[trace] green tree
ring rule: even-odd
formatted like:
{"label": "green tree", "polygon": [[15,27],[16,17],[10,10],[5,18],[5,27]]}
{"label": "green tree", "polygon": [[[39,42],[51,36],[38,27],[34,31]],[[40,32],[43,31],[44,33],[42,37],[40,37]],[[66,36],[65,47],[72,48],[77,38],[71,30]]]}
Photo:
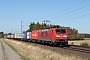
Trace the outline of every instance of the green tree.
{"label": "green tree", "polygon": [[4,37],[3,32],[0,32],[0,38],[3,38]]}
{"label": "green tree", "polygon": [[33,22],[34,23],[30,23],[28,31],[31,32],[33,30],[33,26],[36,24]]}
{"label": "green tree", "polygon": [[29,28],[28,30],[25,31],[27,32],[31,32]]}
{"label": "green tree", "polygon": [[13,33],[8,33],[8,35],[11,35]]}
{"label": "green tree", "polygon": [[40,29],[41,26],[38,21],[36,24],[33,22],[31,24],[30,22],[29,29],[28,28],[27,32],[31,32],[32,30],[36,30]]}

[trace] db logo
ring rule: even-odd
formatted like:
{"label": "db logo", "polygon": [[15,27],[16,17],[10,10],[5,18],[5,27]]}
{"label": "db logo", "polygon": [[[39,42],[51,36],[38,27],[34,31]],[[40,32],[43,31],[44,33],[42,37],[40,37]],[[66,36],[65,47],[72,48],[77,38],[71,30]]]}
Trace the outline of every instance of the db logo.
{"label": "db logo", "polygon": [[33,36],[38,36],[35,34],[33,34]]}

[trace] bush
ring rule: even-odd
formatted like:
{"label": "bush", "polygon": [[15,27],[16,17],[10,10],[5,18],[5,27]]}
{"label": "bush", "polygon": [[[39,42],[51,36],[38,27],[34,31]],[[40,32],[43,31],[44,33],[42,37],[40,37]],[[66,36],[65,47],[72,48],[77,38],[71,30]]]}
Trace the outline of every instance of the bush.
{"label": "bush", "polygon": [[90,45],[86,42],[84,42],[79,45],[81,46],[88,46]]}
{"label": "bush", "polygon": [[68,39],[71,40],[84,40],[84,35],[80,34],[75,34],[77,35],[68,35]]}
{"label": "bush", "polygon": [[74,42],[72,42],[71,45],[74,45]]}

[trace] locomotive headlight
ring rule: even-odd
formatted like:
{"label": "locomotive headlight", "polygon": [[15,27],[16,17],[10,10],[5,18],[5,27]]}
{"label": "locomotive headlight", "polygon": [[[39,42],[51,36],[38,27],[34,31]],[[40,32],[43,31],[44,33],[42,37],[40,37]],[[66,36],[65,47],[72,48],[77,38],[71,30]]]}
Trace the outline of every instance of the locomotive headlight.
{"label": "locomotive headlight", "polygon": [[59,39],[60,36],[59,37],[57,34],[56,39]]}
{"label": "locomotive headlight", "polygon": [[56,36],[56,39],[59,39],[60,36]]}
{"label": "locomotive headlight", "polygon": [[56,38],[60,37],[61,36],[56,36]]}
{"label": "locomotive headlight", "polygon": [[65,38],[67,38],[67,36],[62,36]]}

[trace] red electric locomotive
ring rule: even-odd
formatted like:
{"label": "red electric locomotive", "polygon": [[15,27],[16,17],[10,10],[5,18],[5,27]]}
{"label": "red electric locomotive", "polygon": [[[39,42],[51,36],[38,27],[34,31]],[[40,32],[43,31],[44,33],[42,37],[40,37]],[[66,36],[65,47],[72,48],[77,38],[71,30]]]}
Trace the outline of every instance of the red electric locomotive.
{"label": "red electric locomotive", "polygon": [[38,36],[38,40],[44,42],[44,43],[48,43],[49,41],[50,44],[57,45],[67,45],[68,43],[68,37],[67,30],[66,29],[58,28],[52,28],[48,29],[41,30],[37,33],[39,33]]}

